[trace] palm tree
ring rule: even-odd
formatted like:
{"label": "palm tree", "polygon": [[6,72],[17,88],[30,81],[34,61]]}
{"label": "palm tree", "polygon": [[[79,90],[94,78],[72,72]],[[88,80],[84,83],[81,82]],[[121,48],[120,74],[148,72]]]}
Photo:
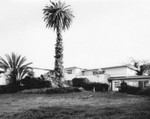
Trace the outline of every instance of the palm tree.
{"label": "palm tree", "polygon": [[62,83],[62,81],[64,77],[63,69],[64,71],[63,64],[63,45],[61,31],[64,30],[69,29],[70,25],[72,21],[73,16],[74,17],[71,10],[67,7],[70,7],[70,5],[66,5],[66,4],[64,1],[63,3],[59,1],[58,2],[54,2],[50,1],[50,5],[49,6],[45,6],[45,9],[43,9],[44,19],[44,20],[46,23],[46,27],[51,28],[55,31],[56,31],[57,35],[56,43],[55,48],[55,67],[54,69],[55,73],[55,77],[56,77],[55,81],[57,81],[60,86]]}
{"label": "palm tree", "polygon": [[11,83],[15,84],[17,80],[21,80],[24,76],[28,74],[30,70],[28,70],[32,68],[28,66],[33,63],[30,63],[32,62],[25,64],[24,63],[26,62],[26,58],[25,57],[21,57],[21,55],[19,55],[19,56],[14,53],[10,54],[12,55],[7,54],[5,55],[6,57],[6,61],[4,58],[0,57],[0,68],[4,69],[4,70],[6,73],[9,69],[10,73],[9,75],[11,82]]}

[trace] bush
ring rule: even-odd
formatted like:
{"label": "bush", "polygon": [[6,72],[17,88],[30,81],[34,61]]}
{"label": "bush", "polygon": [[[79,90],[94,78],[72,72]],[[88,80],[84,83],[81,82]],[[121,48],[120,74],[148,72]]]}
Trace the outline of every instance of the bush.
{"label": "bush", "polygon": [[0,94],[5,94],[18,92],[18,91],[22,90],[21,86],[17,85],[3,85],[5,86],[0,86]]}
{"label": "bush", "polygon": [[61,88],[53,88],[46,90],[46,94],[59,94],[68,93],[77,92],[81,92],[81,89],[80,89],[76,87],[63,87]]}
{"label": "bush", "polygon": [[125,86],[121,86],[119,92],[131,94],[137,94],[141,89],[141,88],[127,85],[123,85]]}
{"label": "bush", "polygon": [[32,78],[28,76],[26,77],[25,78],[21,80],[21,84],[23,84],[23,87],[26,89],[30,89],[39,88],[50,87],[51,86],[51,82],[49,81],[44,81],[43,79],[37,78]]}
{"label": "bush", "polygon": [[150,87],[146,87],[146,88],[139,91],[138,94],[141,95],[146,95],[150,96]]}
{"label": "bush", "polygon": [[81,92],[82,90],[76,87],[63,87],[61,88],[48,88],[34,89],[30,89],[21,91],[18,93],[25,94],[61,94],[68,93],[77,92]]}
{"label": "bush", "polygon": [[74,78],[73,80],[72,78],[72,83],[74,87],[84,87],[85,84],[91,82],[86,78]]}
{"label": "bush", "polygon": [[83,88],[86,90],[93,90],[95,87],[95,91],[108,91],[108,89],[109,85],[104,83],[86,83]]}

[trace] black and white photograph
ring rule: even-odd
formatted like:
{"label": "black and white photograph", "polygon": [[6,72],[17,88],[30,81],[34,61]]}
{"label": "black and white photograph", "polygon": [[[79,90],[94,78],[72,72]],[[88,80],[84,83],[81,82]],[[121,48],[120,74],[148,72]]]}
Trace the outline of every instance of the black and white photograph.
{"label": "black and white photograph", "polygon": [[150,0],[1,0],[0,3],[0,119],[150,119]]}

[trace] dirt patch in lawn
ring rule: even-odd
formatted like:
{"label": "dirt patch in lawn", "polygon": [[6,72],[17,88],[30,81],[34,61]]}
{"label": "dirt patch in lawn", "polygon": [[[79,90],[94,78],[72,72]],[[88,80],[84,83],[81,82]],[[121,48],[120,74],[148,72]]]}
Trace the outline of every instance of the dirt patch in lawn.
{"label": "dirt patch in lawn", "polygon": [[[25,119],[32,118],[30,119],[51,118],[49,117],[58,118],[80,118],[78,117],[85,118],[89,118],[96,117],[94,118],[103,117],[110,117],[111,114],[111,118],[115,118],[116,114],[123,115],[127,114],[130,115],[130,112],[134,112],[138,109],[143,110],[143,108],[140,109],[140,106],[150,104],[150,99],[149,97],[145,97],[132,95],[123,94],[112,92],[108,92],[104,93],[100,92],[92,93],[94,92],[79,92],[81,93],[60,94],[54,95],[32,94],[12,94],[0,95],[0,118],[8,118],[23,119],[21,115],[26,118]],[[145,108],[150,111],[150,110],[149,106]],[[27,117],[24,115],[28,115]]]}

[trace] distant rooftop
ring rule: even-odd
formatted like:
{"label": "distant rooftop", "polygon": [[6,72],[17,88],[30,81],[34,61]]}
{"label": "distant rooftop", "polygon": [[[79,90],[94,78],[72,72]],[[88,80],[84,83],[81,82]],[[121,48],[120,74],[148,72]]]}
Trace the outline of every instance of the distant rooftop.
{"label": "distant rooftop", "polygon": [[128,65],[120,65],[118,66],[114,66],[101,68],[102,69],[106,69],[119,68],[124,67],[128,67]]}
{"label": "distant rooftop", "polygon": [[150,79],[150,76],[122,76],[118,77],[111,77],[107,80],[111,80],[109,81],[114,80],[127,80],[140,79]]}
{"label": "distant rooftop", "polygon": [[82,69],[84,68],[77,67],[73,66],[75,67],[68,67],[64,69]]}

